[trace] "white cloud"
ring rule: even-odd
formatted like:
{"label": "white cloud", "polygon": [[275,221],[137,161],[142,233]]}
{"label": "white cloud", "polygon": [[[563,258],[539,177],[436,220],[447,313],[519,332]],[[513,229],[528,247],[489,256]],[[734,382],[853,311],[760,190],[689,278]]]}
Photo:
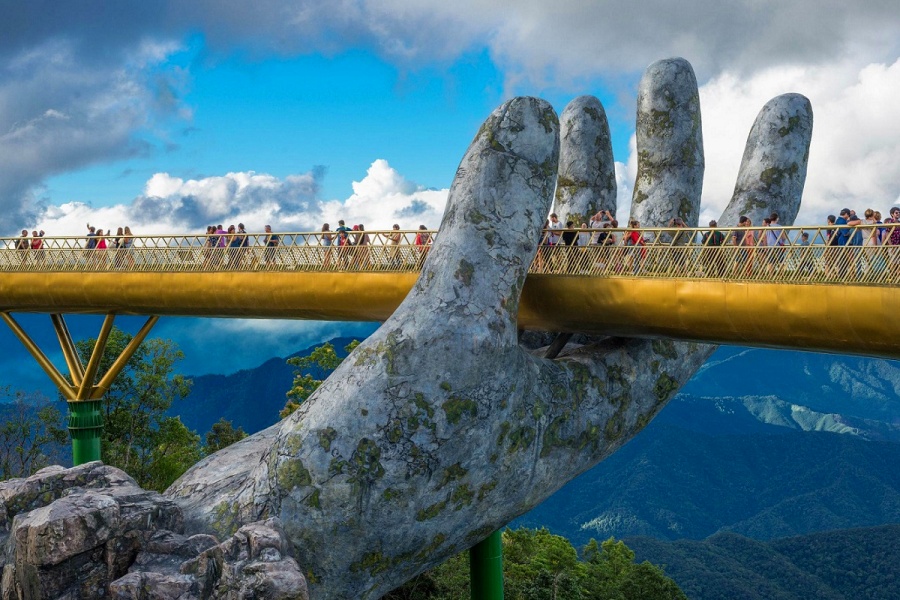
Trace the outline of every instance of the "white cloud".
{"label": "white cloud", "polygon": [[343,202],[334,201],[325,203],[322,208],[323,219],[331,224],[333,229],[338,219],[344,219],[348,223],[363,223],[368,230],[389,229],[395,222],[403,229],[416,229],[421,223],[433,229],[438,226],[443,215],[449,190],[435,190],[425,188],[407,180],[389,165],[386,160],[378,159],[369,167],[365,178],[352,184],[353,194]]}
{"label": "white cloud", "polygon": [[127,225],[137,234],[203,233],[206,225],[246,223],[248,231],[261,231],[266,223],[281,231],[317,231],[325,221],[335,228],[340,218],[351,224],[363,223],[368,230],[389,229],[396,222],[404,229],[415,229],[421,224],[437,228],[443,213],[449,190],[426,189],[404,178],[383,159],[373,161],[364,178],[352,184],[354,192],[348,199],[324,201],[318,199],[320,172],[291,175],[282,179],[271,175],[252,172],[238,172],[205,178],[184,180],[165,173],[154,174],[146,183],[142,194],[129,203],[97,208],[81,203],[69,203],[47,207],[31,228],[44,229],[48,235],[83,235],[86,222],[105,230]]}
{"label": "white cloud", "polygon": [[900,104],[896,100],[900,95],[900,59],[891,64],[875,63],[861,66],[850,61],[828,66],[770,69],[745,79],[727,72],[702,86],[700,91],[706,161],[703,201],[704,212],[700,219],[716,218],[731,198],[747,135],[758,112],[769,99],[781,93],[798,92],[808,97],[812,103],[814,118],[812,141],[802,210],[797,219],[797,223],[821,223],[826,215],[847,206],[860,211],[870,207],[886,214],[886,209],[897,201],[900,194]]}

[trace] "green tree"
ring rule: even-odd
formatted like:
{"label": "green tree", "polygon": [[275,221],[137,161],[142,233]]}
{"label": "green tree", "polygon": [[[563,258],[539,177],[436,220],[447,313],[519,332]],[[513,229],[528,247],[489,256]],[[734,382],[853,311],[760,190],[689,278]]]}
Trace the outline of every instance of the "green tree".
{"label": "green tree", "polygon": [[[599,544],[593,540],[583,549],[583,557],[579,559],[577,552],[566,538],[551,534],[547,529],[515,529],[503,531],[504,597],[509,600],[687,600],[685,596],[674,582],[665,576],[661,569],[647,562],[635,564],[633,552],[622,542],[611,539]],[[442,564],[414,578],[385,596],[383,600],[467,600],[470,596],[468,550],[452,557]]]}
{"label": "green tree", "polygon": [[[284,407],[279,413],[280,418],[285,418],[294,412],[321,384],[328,375],[341,364],[343,358],[338,356],[331,342],[327,342],[315,348],[309,355],[301,357],[294,357],[287,360],[288,364],[297,367],[291,389],[286,394],[288,399]],[[354,340],[344,348],[348,354],[360,344],[359,340]]]}
{"label": "green tree", "polygon": [[[184,355],[171,340],[152,338],[144,341],[112,384],[103,399],[104,427],[101,448],[101,458],[105,463],[121,468],[132,476],[143,487],[162,491],[200,457],[200,438],[184,426],[178,418],[165,415],[175,400],[187,397],[192,382],[173,372],[176,364]],[[97,381],[106,371],[132,338],[130,334],[114,327],[111,332],[98,370]],[[92,352],[96,340],[89,339],[75,343],[85,364]]]}
{"label": "green tree", "polygon": [[61,413],[47,398],[36,395],[27,395],[20,391],[12,392],[9,386],[0,388],[0,402],[2,417],[0,421],[0,480],[28,476],[49,464],[61,454],[68,439],[67,431],[63,425]]}
{"label": "green tree", "polygon": [[235,429],[232,422],[223,418],[213,424],[210,431],[205,435],[205,445],[203,451],[205,455],[209,455],[238,441],[248,436],[241,426]]}
{"label": "green tree", "polygon": [[662,570],[646,561],[639,564],[634,563],[635,553],[621,541],[616,542],[614,538],[610,538],[601,544],[592,539],[582,552],[586,569],[585,587],[586,591],[585,599],[636,600],[647,598],[658,600],[688,600],[674,581],[665,576]]}
{"label": "green tree", "polygon": [[201,459],[203,455],[200,445],[200,436],[186,427],[178,417],[167,417],[160,420],[158,428],[155,432],[155,443],[150,452],[147,479],[143,485],[148,488],[163,491],[168,487],[189,468]]}
{"label": "green tree", "polygon": [[579,562],[576,550],[566,538],[552,534],[545,528],[534,530],[525,528],[514,530],[508,529],[503,532],[505,595],[512,599],[533,600],[578,600],[582,599],[581,588],[581,580],[583,576],[583,567]]}

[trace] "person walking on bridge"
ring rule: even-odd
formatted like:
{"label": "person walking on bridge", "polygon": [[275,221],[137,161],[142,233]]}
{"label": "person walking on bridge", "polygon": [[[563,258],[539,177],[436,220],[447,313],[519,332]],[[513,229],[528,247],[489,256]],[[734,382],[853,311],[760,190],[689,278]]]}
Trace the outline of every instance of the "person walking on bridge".
{"label": "person walking on bridge", "polygon": [[765,246],[767,247],[766,274],[772,275],[775,271],[780,269],[784,259],[785,234],[779,225],[779,215],[773,211],[768,219],[768,224],[765,233]]}
{"label": "person walking on bridge", "polygon": [[280,243],[280,239],[278,235],[273,233],[272,230],[271,225],[265,225],[265,231],[266,235],[265,242],[265,252],[264,259],[267,266],[269,266],[275,263],[275,258],[276,250]]}
{"label": "person walking on bridge", "polygon": [[849,246],[862,246],[862,235],[846,226],[858,226],[862,221],[848,208],[842,208],[834,224],[839,227],[844,226],[836,230],[835,234],[837,237],[837,245],[845,248],[839,257],[837,267],[838,275],[842,278],[846,276],[850,265],[856,265],[858,258],[855,249]]}
{"label": "person walking on bridge", "polygon": [[721,231],[717,230],[717,221],[712,219],[709,223],[710,229],[702,235],[702,260],[703,268],[707,276],[715,276],[719,277],[723,274],[724,258],[721,248],[725,241],[725,236]]}
{"label": "person walking on bridge", "polygon": [[751,228],[752,222],[747,216],[743,215],[739,219],[738,227],[742,229],[735,230],[733,236],[733,245],[740,247],[736,254],[733,271],[734,276],[743,276],[748,278],[752,275],[753,259],[753,254],[755,247],[755,238],[753,230]]}
{"label": "person walking on bridge", "polygon": [[[883,241],[883,246],[900,246],[900,207],[895,206],[890,209],[890,217],[884,220],[884,224],[893,225],[885,230]],[[900,248],[894,248],[886,252],[889,259],[889,263],[894,270],[900,269]]]}
{"label": "person walking on bridge", "polygon": [[23,265],[26,261],[28,256],[28,251],[30,248],[30,244],[28,238],[28,231],[25,229],[23,229],[20,237],[16,244],[16,249],[19,255],[20,261]]}

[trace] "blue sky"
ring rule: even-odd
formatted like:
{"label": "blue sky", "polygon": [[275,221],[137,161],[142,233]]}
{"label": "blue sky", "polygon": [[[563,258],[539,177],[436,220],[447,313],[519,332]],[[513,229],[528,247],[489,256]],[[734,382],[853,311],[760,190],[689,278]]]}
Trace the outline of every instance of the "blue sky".
{"label": "blue sky", "polygon": [[[0,0],[0,185],[1,235],[43,227],[49,234],[82,234],[86,221],[104,228],[130,225],[136,233],[201,232],[207,224],[245,222],[249,228],[311,229],[342,217],[377,229],[399,221],[403,226],[438,225],[456,166],[483,119],[500,103],[515,95],[544,96],[560,112],[573,97],[589,93],[601,98],[610,121],[619,182],[619,212],[627,211],[635,168],[633,141],[635,91],[645,66],[660,58],[683,56],[693,63],[700,86],[707,163],[701,219],[716,217],[730,197],[748,131],[760,107],[776,94],[799,91],[811,99],[816,120],[801,222],[819,222],[838,205],[884,210],[900,198],[900,8],[893,1],[779,0],[726,3],[710,0],[683,3],[569,0],[502,2],[465,0],[455,3],[403,0],[323,2],[268,0],[249,3],[236,0],[23,2]],[[228,372],[279,355],[340,332],[337,324],[163,320],[157,331],[192,351],[185,368],[190,372]],[[226,360],[211,361],[199,350],[205,344],[234,345]],[[0,385],[18,377],[20,367],[0,358]],[[0,342],[15,343],[4,328]]]}

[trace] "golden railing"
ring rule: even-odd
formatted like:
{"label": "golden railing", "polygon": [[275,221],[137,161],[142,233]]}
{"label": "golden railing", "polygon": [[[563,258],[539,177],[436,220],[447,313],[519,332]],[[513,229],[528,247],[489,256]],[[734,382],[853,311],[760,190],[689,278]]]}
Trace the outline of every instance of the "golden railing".
{"label": "golden railing", "polygon": [[[727,229],[694,228],[592,229],[545,231],[531,269],[531,273],[596,277],[670,278],[785,283],[819,283],[900,286],[900,246],[889,244],[895,224],[830,227],[739,228]],[[277,233],[277,245],[268,233],[104,237],[106,249],[89,248],[87,237],[43,237],[36,243],[33,237],[0,238],[0,272],[212,272],[231,271],[414,272],[420,269],[438,231],[392,231],[350,232],[342,246],[336,233]],[[850,245],[830,245],[839,231],[846,231]],[[777,238],[775,245],[766,245],[769,232]]]}

